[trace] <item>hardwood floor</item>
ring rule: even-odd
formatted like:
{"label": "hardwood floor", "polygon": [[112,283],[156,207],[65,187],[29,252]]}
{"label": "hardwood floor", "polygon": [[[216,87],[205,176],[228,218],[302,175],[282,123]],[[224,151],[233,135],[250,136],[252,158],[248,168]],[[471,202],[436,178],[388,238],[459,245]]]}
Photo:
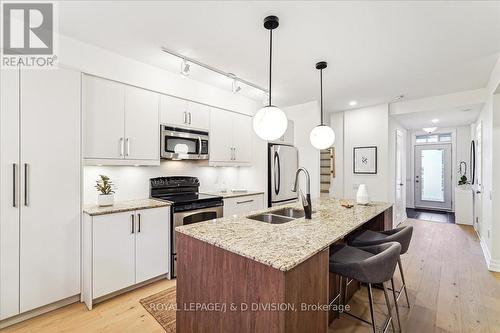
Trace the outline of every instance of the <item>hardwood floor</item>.
{"label": "hardwood floor", "polygon": [[[492,273],[487,270],[478,240],[471,227],[447,223],[425,222],[409,219],[404,224],[414,225],[414,236],[408,253],[402,258],[410,294],[411,309],[400,306],[404,332],[500,332],[500,273]],[[74,304],[5,329],[1,333],[22,332],[52,333],[61,332],[164,332],[162,328],[139,303],[140,299],[175,285],[175,281],[163,280],[96,305],[93,311],[88,311],[82,303]],[[330,332],[371,332],[369,326],[358,322],[344,315],[339,321],[334,322]],[[369,317],[366,299],[366,288],[362,288],[355,296],[350,304],[354,312]],[[381,314],[385,309],[382,292],[376,289],[375,296],[377,318],[380,325],[383,321]],[[405,304],[402,297],[400,304]]]}
{"label": "hardwood floor", "polygon": [[[404,224],[414,226],[414,232],[409,251],[402,259],[410,297],[411,308],[400,306],[403,332],[426,332],[500,332],[500,273],[492,273],[487,270],[479,241],[472,227],[447,223],[433,222],[408,219]],[[369,326],[358,322],[345,315],[332,325],[331,332],[371,332]],[[363,314],[364,318],[369,318],[369,311],[367,303],[366,288],[362,288],[355,296],[350,304],[354,313]],[[382,325],[384,319],[381,315],[381,311],[386,311],[382,291],[375,290],[378,325]],[[404,298],[402,297],[399,304],[404,305]]]}

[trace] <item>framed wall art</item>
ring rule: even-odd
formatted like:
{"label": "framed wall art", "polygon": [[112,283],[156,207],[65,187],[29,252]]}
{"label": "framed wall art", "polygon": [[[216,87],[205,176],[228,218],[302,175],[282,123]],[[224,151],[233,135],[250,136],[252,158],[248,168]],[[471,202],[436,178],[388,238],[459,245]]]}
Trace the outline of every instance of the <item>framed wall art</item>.
{"label": "framed wall art", "polygon": [[377,146],[368,146],[364,147],[353,147],[353,170],[354,174],[377,174]]}

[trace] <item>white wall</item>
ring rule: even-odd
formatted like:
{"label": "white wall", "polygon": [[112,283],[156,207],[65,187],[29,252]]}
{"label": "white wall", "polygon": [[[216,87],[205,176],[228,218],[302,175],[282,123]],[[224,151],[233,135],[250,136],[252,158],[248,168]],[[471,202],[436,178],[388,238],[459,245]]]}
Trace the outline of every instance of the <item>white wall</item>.
{"label": "white wall", "polygon": [[[388,104],[379,105],[344,112],[344,196],[347,198],[355,198],[358,184],[367,184],[369,194],[372,200],[379,201],[389,201],[389,190],[390,186],[389,171],[389,109]],[[378,173],[374,175],[355,175],[353,172],[353,148],[362,146],[378,146]]]}
{"label": "white wall", "polygon": [[477,231],[479,235],[488,266],[490,270],[500,271],[500,132],[500,99],[498,95],[500,87],[500,56],[493,70],[486,88],[486,103],[481,112],[476,123],[472,127],[472,135],[477,139],[475,128],[480,124],[482,128],[481,140],[482,146],[481,176],[480,187],[482,200],[480,206],[476,200],[474,209],[480,211],[480,223]]}
{"label": "white wall", "polygon": [[318,198],[320,195],[320,160],[319,151],[312,146],[309,139],[309,135],[312,129],[320,123],[320,109],[317,101],[316,101],[306,103],[283,108],[288,118],[294,121],[294,145],[298,148],[299,154],[299,167],[304,167],[309,171],[311,179],[311,198]]}
{"label": "white wall", "polygon": [[167,71],[112,52],[65,36],[60,36],[59,43],[59,56],[58,61],[60,66],[71,68],[90,74],[136,86],[158,92],[233,111],[252,115],[261,107],[261,101],[255,101],[238,94],[234,94],[229,90],[222,89],[188,78],[183,78],[180,74]]}
{"label": "white wall", "polygon": [[89,166],[85,167],[83,184],[84,194],[84,202],[87,204],[94,204],[97,200],[97,193],[94,187],[93,187],[100,174],[108,175],[116,186],[115,197],[116,201],[149,198],[149,179],[161,176],[197,176],[200,180],[200,190],[207,192],[217,191],[223,186],[228,189],[246,187],[252,190],[263,190],[261,184],[249,184],[246,174],[249,168],[224,167],[209,167],[206,162],[166,161],[162,161],[160,166],[148,167],[120,166]]}
{"label": "white wall", "polygon": [[[389,143],[388,147],[389,153],[389,189],[388,187],[389,195],[389,202],[395,202],[396,196],[396,141],[397,131],[401,132],[403,141],[402,144],[402,167],[402,172],[401,179],[403,183],[402,194],[402,201],[405,208],[406,206],[406,187],[407,159],[407,147],[406,143],[407,137],[407,130],[398,123],[393,117],[389,116]],[[401,221],[396,221],[396,214],[393,214],[394,221],[393,225],[396,225],[404,221],[406,217],[406,212],[403,212],[403,217]]]}

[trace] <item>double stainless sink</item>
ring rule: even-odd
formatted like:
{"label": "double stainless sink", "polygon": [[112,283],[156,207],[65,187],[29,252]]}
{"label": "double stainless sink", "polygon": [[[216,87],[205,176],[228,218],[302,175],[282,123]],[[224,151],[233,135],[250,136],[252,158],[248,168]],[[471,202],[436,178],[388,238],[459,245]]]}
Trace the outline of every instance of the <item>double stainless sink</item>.
{"label": "double stainless sink", "polygon": [[295,219],[304,217],[305,215],[304,211],[300,209],[290,208],[281,208],[276,210],[249,216],[247,218],[267,223],[274,224],[281,224],[289,222]]}

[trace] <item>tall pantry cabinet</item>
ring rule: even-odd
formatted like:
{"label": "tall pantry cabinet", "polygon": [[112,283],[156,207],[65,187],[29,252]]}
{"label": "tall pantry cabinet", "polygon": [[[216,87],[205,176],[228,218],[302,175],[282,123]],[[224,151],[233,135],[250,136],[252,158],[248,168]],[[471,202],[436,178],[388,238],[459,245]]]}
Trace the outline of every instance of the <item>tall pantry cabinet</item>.
{"label": "tall pantry cabinet", "polygon": [[47,70],[37,69],[22,70],[4,69],[1,71],[0,140],[0,320],[78,295],[80,291],[80,240],[81,122],[81,73],[60,69]]}

